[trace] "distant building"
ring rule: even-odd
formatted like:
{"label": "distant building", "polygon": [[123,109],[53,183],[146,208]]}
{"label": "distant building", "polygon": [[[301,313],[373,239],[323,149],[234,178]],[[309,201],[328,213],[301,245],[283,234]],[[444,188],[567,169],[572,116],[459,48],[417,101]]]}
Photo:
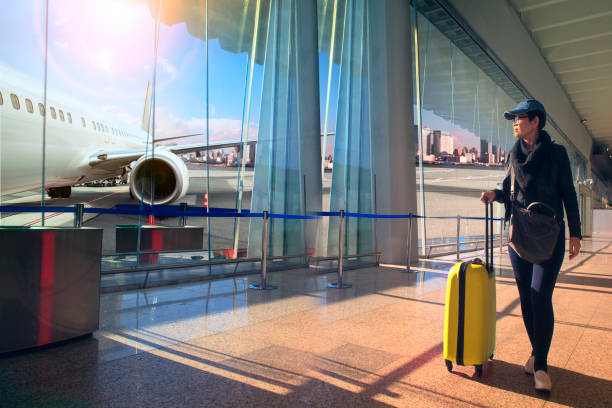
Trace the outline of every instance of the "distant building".
{"label": "distant building", "polygon": [[255,162],[256,152],[256,145],[252,144],[248,146],[248,151],[247,164],[253,166]]}
{"label": "distant building", "polygon": [[[431,154],[431,139],[430,137],[431,129],[423,125],[421,133],[422,141],[421,139],[421,144],[424,154],[427,155]],[[414,124],[414,129],[415,151],[415,157],[418,157],[420,155],[419,148],[419,143],[418,136],[419,138],[418,126]]]}
{"label": "distant building", "polygon": [[489,143],[487,140],[481,139],[480,142],[480,162],[483,163],[489,163],[490,158],[489,149]]}
{"label": "distant building", "polygon": [[433,132],[432,149],[430,153],[436,156],[439,156],[441,152],[441,143],[442,135],[440,130],[434,130]]}
{"label": "distant building", "polygon": [[494,145],[492,145],[492,149],[493,161],[495,163],[499,163],[501,162],[500,157],[500,150],[498,146]]}
{"label": "distant building", "polygon": [[453,143],[454,145],[452,138],[448,132],[441,132],[440,141],[440,154],[452,154],[453,150]]}

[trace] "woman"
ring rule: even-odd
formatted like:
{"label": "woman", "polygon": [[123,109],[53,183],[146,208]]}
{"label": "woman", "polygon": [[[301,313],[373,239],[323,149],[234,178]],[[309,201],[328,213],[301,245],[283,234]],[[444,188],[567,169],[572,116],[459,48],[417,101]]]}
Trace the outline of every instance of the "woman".
{"label": "woman", "polygon": [[509,154],[508,165],[514,167],[515,186],[514,200],[511,200],[511,172],[508,171],[501,190],[493,190],[481,193],[481,201],[488,202],[494,200],[505,203],[505,220],[509,221],[512,204],[525,208],[531,203],[537,201],[544,202],[554,209],[562,224],[561,229],[552,258],[539,264],[533,264],[523,259],[508,245],[508,250],[519,292],[523,319],[532,348],[531,354],[525,365],[525,372],[534,376],[535,390],[550,392],[552,383],[547,371],[547,358],[553,334],[554,320],[552,296],[556,280],[563,261],[565,249],[565,227],[563,223],[563,206],[566,210],[570,235],[569,248],[570,260],[580,252],[581,230],[576,193],[574,187],[568,155],[564,147],[553,143],[547,132],[543,130],[546,120],[546,112],[542,104],[536,100],[531,99],[522,102],[514,109],[504,113],[505,119],[512,120],[514,133],[517,140]]}

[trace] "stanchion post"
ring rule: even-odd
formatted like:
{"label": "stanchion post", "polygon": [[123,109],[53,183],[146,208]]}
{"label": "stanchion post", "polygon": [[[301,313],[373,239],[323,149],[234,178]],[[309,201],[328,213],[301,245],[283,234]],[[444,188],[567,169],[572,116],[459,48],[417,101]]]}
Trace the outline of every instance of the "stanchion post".
{"label": "stanchion post", "polygon": [[262,243],[262,248],[261,271],[261,281],[260,285],[254,284],[249,285],[249,288],[257,290],[266,290],[277,289],[277,286],[267,285],[267,274],[268,240],[269,211],[263,211],[263,220]]}
{"label": "stanchion post", "polygon": [[[180,215],[178,219],[178,226],[184,227],[185,225],[186,227],[186,221],[187,217],[183,215]],[[188,207],[187,203],[183,202],[182,201],[179,205],[179,211],[182,212],[186,212]]]}
{"label": "stanchion post", "polygon": [[84,208],[84,204],[82,203],[78,203],[74,205],[74,227],[77,228],[81,228],[83,224]]}
{"label": "stanchion post", "polygon": [[340,210],[339,221],[339,244],[338,267],[338,281],[335,283],[329,283],[328,286],[333,288],[337,288],[339,289],[352,287],[352,285],[343,283],[343,261],[344,255],[343,251],[344,243],[344,224],[345,214],[344,210]]}
{"label": "stanchion post", "polygon": [[461,217],[458,213],[457,218],[457,227],[456,246],[456,260],[459,261],[460,259],[460,231]]}
{"label": "stanchion post", "polygon": [[504,219],[500,220],[500,236],[499,245],[500,261],[500,265],[501,263],[501,257],[503,249],[503,242],[504,224]]}
{"label": "stanchion post", "polygon": [[412,213],[409,213],[408,226],[408,244],[406,262],[406,270],[407,272],[411,272],[411,267],[412,235],[412,220],[413,216]]}

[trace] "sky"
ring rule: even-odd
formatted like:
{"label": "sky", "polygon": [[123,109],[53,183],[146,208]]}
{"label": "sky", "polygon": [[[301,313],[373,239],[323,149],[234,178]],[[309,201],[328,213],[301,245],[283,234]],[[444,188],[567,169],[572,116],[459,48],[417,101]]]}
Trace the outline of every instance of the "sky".
{"label": "sky", "polygon": [[[140,126],[146,91],[147,81],[153,81],[153,67],[157,67],[155,94],[155,138],[163,138],[204,132],[206,124],[206,42],[191,35],[183,22],[170,26],[161,23],[160,28],[157,61],[154,52],[155,22],[145,2],[138,0],[49,0],[48,45],[48,68],[47,81],[50,99],[55,91],[70,95],[93,110],[136,127]],[[223,50],[217,39],[210,39],[208,52],[209,70],[208,109],[210,140],[239,140],[242,128],[249,61],[246,52],[234,53]],[[45,0],[2,0],[4,12],[0,14],[0,61],[32,77],[42,91],[44,74],[45,36]],[[428,111],[423,111],[423,126],[449,131],[461,140],[457,146],[468,145],[479,147],[478,138],[468,131],[458,127]],[[255,64],[248,122],[249,139],[256,138],[259,116],[263,67]],[[335,130],[340,66],[333,64],[328,117],[328,133]],[[319,56],[321,111],[321,129],[325,118],[329,59],[323,51]],[[178,143],[193,143],[205,140],[203,135],[188,139],[181,139]],[[333,137],[327,145],[327,155],[333,151]]]}
{"label": "sky", "polygon": [[[122,0],[49,0],[48,67],[47,81],[50,98],[54,91],[69,95],[93,109],[135,126],[140,126],[146,91],[147,81],[153,81],[155,24],[146,4]],[[206,43],[188,33],[184,23],[171,26],[160,24],[155,93],[157,138],[204,132],[206,112]],[[45,2],[41,0],[2,0],[8,11],[0,14],[0,61],[32,77],[42,90],[44,74],[45,26]],[[247,53],[234,54],[221,49],[218,40],[214,39],[209,42],[209,105],[211,138],[225,139],[229,136],[240,136],[247,64]],[[260,94],[262,68],[254,70],[254,89],[252,100],[257,101]],[[253,102],[250,114],[253,129],[259,117],[259,105]]]}

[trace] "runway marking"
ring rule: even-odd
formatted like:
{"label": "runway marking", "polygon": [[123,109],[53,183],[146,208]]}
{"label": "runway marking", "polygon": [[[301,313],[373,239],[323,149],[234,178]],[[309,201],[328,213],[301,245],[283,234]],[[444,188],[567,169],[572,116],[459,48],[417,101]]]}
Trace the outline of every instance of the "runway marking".
{"label": "runway marking", "polygon": [[468,180],[487,179],[500,179],[504,177],[504,175],[493,176],[489,175],[484,175],[486,176],[469,176],[465,178],[451,178],[445,179],[441,178],[431,179],[426,179],[425,182],[428,183],[436,183],[454,181]]}
{"label": "runway marking", "polygon": [[[84,206],[92,207],[89,204],[102,199],[116,194],[123,193],[126,191],[116,191],[94,199],[84,203]],[[57,212],[44,217],[45,222],[47,220],[58,216],[64,214],[63,212]],[[35,220],[22,225],[24,226],[30,226],[42,221],[42,217]]]}

